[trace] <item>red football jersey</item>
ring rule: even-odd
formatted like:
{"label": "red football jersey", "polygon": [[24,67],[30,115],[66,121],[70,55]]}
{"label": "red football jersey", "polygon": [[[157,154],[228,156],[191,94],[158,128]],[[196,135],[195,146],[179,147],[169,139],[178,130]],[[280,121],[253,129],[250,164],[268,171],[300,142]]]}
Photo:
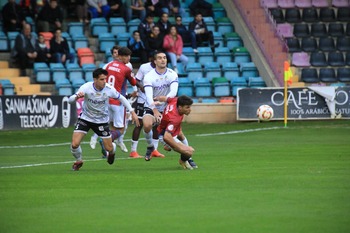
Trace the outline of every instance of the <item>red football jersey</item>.
{"label": "red football jersey", "polygon": [[159,134],[164,134],[165,132],[166,131],[170,133],[174,138],[176,136],[180,133],[181,129],[181,124],[184,117],[184,115],[180,115],[177,108],[176,103],[177,105],[177,97],[173,98],[168,98],[167,103],[167,105],[163,113],[161,122],[157,128]]}
{"label": "red football jersey", "polygon": [[[132,77],[131,72],[132,72],[130,68],[120,61],[115,60],[105,65],[104,69],[108,71],[108,73],[107,82],[113,86],[118,92],[124,96],[126,96],[127,86],[127,79],[131,85],[134,86],[136,85],[136,79]],[[109,102],[110,104],[119,105],[120,105],[120,101],[114,99],[110,99]]]}

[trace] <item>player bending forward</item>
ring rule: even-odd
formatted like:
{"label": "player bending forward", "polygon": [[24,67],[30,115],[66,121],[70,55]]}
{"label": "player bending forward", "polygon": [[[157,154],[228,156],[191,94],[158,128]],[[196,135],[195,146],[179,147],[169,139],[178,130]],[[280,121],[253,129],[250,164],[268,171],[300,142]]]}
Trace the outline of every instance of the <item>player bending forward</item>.
{"label": "player bending forward", "polygon": [[155,99],[161,102],[167,102],[167,105],[162,115],[162,119],[157,129],[159,134],[159,138],[160,142],[164,144],[165,147],[169,147],[180,154],[180,158],[179,163],[184,169],[189,169],[198,168],[192,159],[192,156],[195,151],[193,147],[189,146],[186,138],[182,131],[181,126],[182,121],[185,115],[189,115],[191,111],[191,105],[193,104],[193,100],[189,96],[181,95],[183,96],[172,98],[168,98],[165,96],[160,96]]}
{"label": "player bending forward", "polygon": [[116,144],[112,142],[109,126],[109,113],[108,109],[109,105],[109,98],[113,98],[117,99],[131,112],[133,121],[139,126],[139,121],[137,116],[127,99],[118,92],[114,87],[107,83],[106,83],[108,72],[101,68],[99,68],[93,71],[93,82],[88,82],[82,85],[77,92],[77,93],[69,97],[69,103],[72,103],[83,97],[84,101],[82,108],[82,111],[76,123],[72,137],[71,150],[72,155],[76,158],[76,162],[74,163],[72,168],[76,171],[80,169],[83,165],[82,154],[82,149],[80,145],[82,140],[89,130],[92,129],[101,139],[102,137],[104,147],[107,152],[107,161],[109,164],[113,164],[115,157]]}

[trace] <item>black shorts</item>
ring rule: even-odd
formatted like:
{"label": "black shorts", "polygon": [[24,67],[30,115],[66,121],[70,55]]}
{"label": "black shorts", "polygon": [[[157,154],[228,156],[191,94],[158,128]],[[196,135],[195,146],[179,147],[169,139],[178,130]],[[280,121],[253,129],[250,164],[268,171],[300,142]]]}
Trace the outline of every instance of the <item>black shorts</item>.
{"label": "black shorts", "polygon": [[109,124],[107,123],[96,124],[96,123],[89,122],[85,120],[79,118],[76,123],[75,126],[74,131],[77,131],[87,133],[91,128],[99,137],[103,138],[110,137],[110,133]]}
{"label": "black shorts", "polygon": [[137,103],[135,110],[135,112],[137,115],[139,119],[143,119],[142,118],[144,114],[144,103]]}

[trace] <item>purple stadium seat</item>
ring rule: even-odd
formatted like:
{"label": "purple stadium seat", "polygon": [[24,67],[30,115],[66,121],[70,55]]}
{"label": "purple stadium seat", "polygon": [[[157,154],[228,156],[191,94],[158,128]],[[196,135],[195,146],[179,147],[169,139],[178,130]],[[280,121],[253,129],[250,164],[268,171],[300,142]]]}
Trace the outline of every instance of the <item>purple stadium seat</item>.
{"label": "purple stadium seat", "polygon": [[312,7],[312,0],[295,0],[295,6],[299,8],[308,8]]}
{"label": "purple stadium seat", "polygon": [[294,36],[293,33],[293,26],[291,24],[287,23],[282,23],[284,24],[277,24],[277,31],[278,35],[282,38],[289,38]]}
{"label": "purple stadium seat", "polygon": [[292,65],[299,67],[309,67],[310,65],[310,61],[309,63],[310,58],[308,53],[304,52],[297,52],[292,54]]}
{"label": "purple stadium seat", "polygon": [[278,7],[277,0],[261,0],[261,5],[266,7],[267,8],[276,8]]}
{"label": "purple stadium seat", "polygon": [[295,6],[294,0],[278,0],[278,6],[282,8],[294,8]]}
{"label": "purple stadium seat", "polygon": [[349,7],[350,5],[349,1],[347,0],[332,0],[332,5],[335,7]]}
{"label": "purple stadium seat", "polygon": [[315,7],[320,7],[318,8],[323,7],[329,7],[329,5],[328,0],[312,0],[312,5]]}

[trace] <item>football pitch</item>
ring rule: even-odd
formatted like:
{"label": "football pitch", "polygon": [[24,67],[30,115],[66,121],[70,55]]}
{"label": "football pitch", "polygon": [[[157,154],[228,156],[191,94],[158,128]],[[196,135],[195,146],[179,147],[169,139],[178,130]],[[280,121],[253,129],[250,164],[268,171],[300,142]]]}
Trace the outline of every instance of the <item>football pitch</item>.
{"label": "football pitch", "polygon": [[[288,127],[283,127],[283,122],[249,122],[230,124],[183,124],[183,129],[190,143],[196,150],[193,158],[200,168],[191,171],[182,169],[178,162],[179,156],[174,152],[165,152],[160,146],[159,151],[165,154],[167,158],[153,158],[149,163],[142,159],[129,159],[128,154],[117,150],[117,159],[113,165],[109,165],[101,156],[99,144],[94,151],[89,147],[90,131],[82,144],[84,164],[80,171],[75,172],[71,170],[73,159],[69,147],[73,128],[12,131],[0,131],[0,233],[61,233],[90,232],[171,233],[175,232],[208,233],[339,233],[350,232],[350,120],[333,120],[331,121],[302,121],[288,122]],[[144,154],[146,149],[145,140],[140,140],[138,153]],[[134,126],[129,126],[125,143],[130,151],[130,132]]]}

